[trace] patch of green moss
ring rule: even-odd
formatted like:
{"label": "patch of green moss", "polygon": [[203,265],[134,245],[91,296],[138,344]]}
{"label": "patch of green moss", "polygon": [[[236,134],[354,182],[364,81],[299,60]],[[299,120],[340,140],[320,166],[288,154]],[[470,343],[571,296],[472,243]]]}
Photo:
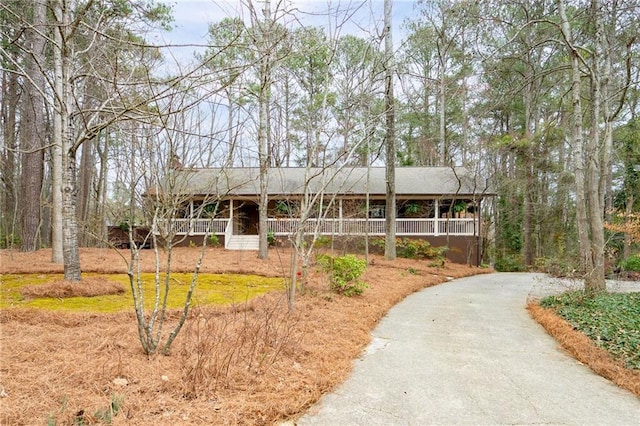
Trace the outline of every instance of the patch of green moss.
{"label": "patch of green moss", "polygon": [[[90,297],[54,298],[43,298],[24,300],[20,292],[22,286],[43,284],[56,279],[61,279],[62,275],[50,274],[16,274],[12,275],[4,275],[0,284],[0,308],[17,307],[25,307],[74,312],[92,312],[107,313],[133,309],[133,300],[128,276],[124,274],[111,275],[95,274],[91,275],[123,283],[126,289],[125,294]],[[192,306],[203,305],[242,303],[266,292],[284,289],[284,282],[282,278],[270,278],[252,275],[218,274],[199,274],[198,280],[192,300]],[[193,274],[183,273],[171,274],[169,282],[169,294],[167,302],[169,308],[182,308]],[[145,306],[152,307],[156,296],[156,288],[154,274],[146,273],[140,276],[144,292]],[[164,275],[160,276],[160,301],[164,296]]]}
{"label": "patch of green moss", "polygon": [[38,285],[47,283],[55,279],[60,279],[62,275],[56,274],[16,274],[14,275],[9,274],[0,276],[0,308],[8,307],[23,301],[23,298],[20,291],[23,286],[30,285]]}

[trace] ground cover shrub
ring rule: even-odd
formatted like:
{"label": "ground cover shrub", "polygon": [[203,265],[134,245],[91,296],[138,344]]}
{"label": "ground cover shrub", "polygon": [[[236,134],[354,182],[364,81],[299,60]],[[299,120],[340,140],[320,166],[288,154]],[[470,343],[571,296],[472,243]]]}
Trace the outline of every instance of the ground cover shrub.
{"label": "ground cover shrub", "polygon": [[551,296],[544,299],[540,303],[542,307],[549,308],[569,322],[572,326],[592,339],[596,344],[611,353],[613,357],[623,362],[627,368],[640,370],[640,293],[603,293],[590,297],[582,291],[568,292],[558,296]]}
{"label": "ground cover shrub", "polygon": [[317,262],[325,273],[329,275],[329,286],[332,291],[347,296],[353,296],[362,294],[368,285],[359,279],[366,269],[366,261],[354,255],[334,256],[324,254],[317,256]]}

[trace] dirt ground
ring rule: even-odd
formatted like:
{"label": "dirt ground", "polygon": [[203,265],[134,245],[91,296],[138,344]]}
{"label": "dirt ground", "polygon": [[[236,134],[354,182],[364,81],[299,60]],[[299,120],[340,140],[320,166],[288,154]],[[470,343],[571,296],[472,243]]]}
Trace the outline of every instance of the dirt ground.
{"label": "dirt ground", "polygon": [[[354,360],[369,341],[370,331],[389,308],[412,292],[456,278],[491,271],[449,263],[440,268],[428,267],[429,261],[401,259],[392,262],[372,255],[364,279],[370,286],[362,296],[347,298],[329,292],[326,277],[313,268],[303,294],[297,294],[294,312],[289,312],[283,290],[262,296],[239,306],[193,309],[187,324],[174,343],[170,356],[146,356],[140,347],[134,312],[114,314],[71,314],[13,308],[0,311],[0,423],[9,425],[62,424],[162,425],[271,424],[295,418],[346,378]],[[202,268],[203,273],[248,273],[269,276],[283,276],[289,267],[291,253],[283,249],[271,250],[267,261],[257,259],[255,252],[237,252],[208,247]],[[0,252],[0,274],[61,272],[63,267],[51,263],[49,249],[34,253]],[[84,272],[126,273],[128,252],[103,249],[81,249],[81,263]],[[177,271],[192,271],[199,249],[181,248],[174,251],[173,267]],[[147,250],[142,259],[143,270],[153,270],[153,251]]]}

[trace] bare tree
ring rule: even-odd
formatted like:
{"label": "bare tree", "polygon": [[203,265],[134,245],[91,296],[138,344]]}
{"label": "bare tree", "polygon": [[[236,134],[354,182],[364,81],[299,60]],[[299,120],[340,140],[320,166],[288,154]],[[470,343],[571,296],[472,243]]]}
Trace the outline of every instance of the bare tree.
{"label": "bare tree", "polygon": [[[17,175],[17,159],[15,154],[18,148],[17,133],[17,120],[19,100],[19,82],[18,75],[15,71],[18,52],[14,45],[9,51],[3,52],[1,64],[2,68],[1,95],[0,102],[2,130],[2,155],[0,159],[1,173],[0,180],[2,187],[0,194],[0,206],[1,210],[0,235],[3,246],[9,248],[13,247],[18,227],[16,175]],[[13,28],[7,23],[7,31],[2,33],[2,44],[11,46],[11,41],[20,28]]]}
{"label": "bare tree", "polygon": [[[585,288],[589,293],[605,290],[604,271],[604,233],[598,193],[599,184],[596,180],[596,165],[598,154],[596,150],[597,126],[598,121],[592,124],[591,142],[585,147],[583,136],[583,109],[581,96],[582,88],[581,77],[583,72],[581,66],[587,64],[574,40],[571,25],[566,13],[564,0],[557,0],[558,10],[561,20],[561,29],[564,42],[567,48],[571,63],[572,83],[572,97],[574,162],[574,167],[576,190],[576,204],[578,220],[578,232],[581,258],[586,272],[585,281]],[[598,113],[592,110],[593,116],[599,118]],[[599,99],[592,99],[593,103],[599,103]],[[591,75],[596,81],[599,76]],[[595,104],[591,108],[598,109]]]}
{"label": "bare tree", "polygon": [[[52,169],[52,261],[56,263],[65,263],[63,230],[64,226],[63,181],[65,173],[64,150],[69,148],[70,108],[72,104],[69,91],[70,69],[70,46],[65,48],[64,44],[70,41],[67,36],[70,32],[71,10],[71,4],[65,0],[55,0],[52,5],[52,10],[54,22],[53,37],[53,79],[52,90],[54,95],[53,104]],[[66,261],[67,265],[75,265],[69,270],[65,270],[65,278],[80,279],[78,248],[69,247]],[[66,174],[72,179],[75,168]],[[72,206],[73,198],[68,198],[68,208]],[[73,226],[73,222],[67,222],[67,226]],[[69,242],[75,237],[70,235]],[[68,197],[75,195],[68,192]],[[74,219],[76,212],[72,212]]]}
{"label": "bare tree", "polygon": [[33,78],[24,85],[30,89],[26,89],[22,99],[21,118],[21,149],[22,153],[21,176],[21,219],[22,223],[21,244],[21,251],[36,251],[39,247],[41,194],[42,190],[44,170],[44,148],[46,144],[42,130],[45,126],[45,105],[43,95],[45,85],[44,76],[37,67],[44,62],[46,11],[46,5],[44,1],[33,1],[33,26],[28,29],[27,45],[30,46],[30,52],[25,59],[25,71]]}
{"label": "bare tree", "polygon": [[[66,0],[56,0],[51,3],[51,19],[52,37],[48,39],[52,52],[53,74],[47,74],[48,66],[41,57],[30,55],[35,60],[42,59],[33,66],[49,85],[49,89],[42,91],[39,84],[23,66],[16,62],[19,73],[44,95],[50,93],[45,99],[53,108],[52,167],[52,186],[53,208],[52,229],[53,261],[64,263],[65,278],[74,281],[80,280],[80,269],[78,245],[77,196],[77,170],[76,157],[82,146],[95,138],[103,130],[120,120],[141,119],[150,116],[150,110],[146,108],[150,93],[144,89],[152,84],[149,62],[157,58],[148,47],[125,26],[138,17],[163,20],[168,10],[163,6],[151,6],[153,10],[146,9],[140,5],[130,9],[118,9],[116,13],[107,13],[92,2],[79,4]],[[32,29],[42,38],[48,35],[30,23],[25,23],[26,27]],[[90,84],[100,89],[89,96],[86,91]],[[133,60],[124,62],[118,55],[125,55]],[[24,52],[31,52],[29,46],[20,46]],[[163,96],[159,91],[152,96]]]}
{"label": "bare tree", "polygon": [[385,145],[386,177],[386,214],[385,257],[388,259],[396,259],[396,240],[395,224],[396,220],[395,171],[396,150],[395,139],[395,118],[394,79],[394,59],[392,37],[392,11],[391,0],[384,0],[384,21],[385,59],[385,106],[386,124]]}
{"label": "bare tree", "polygon": [[[139,339],[146,354],[169,354],[173,342],[182,329],[189,314],[201,266],[210,240],[215,233],[214,223],[226,192],[220,193],[219,181],[224,181],[224,167],[228,165],[223,159],[219,176],[213,176],[212,180],[196,186],[192,179],[193,165],[209,150],[218,151],[222,142],[207,145],[204,141],[210,140],[207,123],[199,118],[199,102],[205,102],[195,79],[192,86],[185,85],[172,91],[169,97],[155,100],[154,106],[159,113],[156,120],[147,124],[130,121],[128,132],[132,145],[129,149],[130,158],[124,159],[129,169],[128,180],[123,183],[130,189],[128,217],[132,219],[129,228],[129,259],[125,259],[134,303]],[[168,298],[174,285],[173,262],[174,248],[187,238],[177,219],[187,215],[189,220],[209,220],[209,232],[203,236],[200,250],[178,318],[174,321],[168,319]],[[155,262],[154,289],[150,294],[145,292],[140,271],[140,251],[149,246],[153,249]],[[135,234],[140,231],[133,226],[133,222],[147,222],[149,226],[142,228],[142,235]],[[193,206],[195,193],[202,195],[198,205]]]}
{"label": "bare tree", "polygon": [[273,68],[274,68],[274,49],[278,42],[274,29],[275,20],[272,15],[271,6],[271,0],[265,0],[261,15],[257,12],[253,1],[249,1],[247,5],[249,9],[252,23],[252,33],[254,45],[259,64],[258,77],[259,81],[257,94],[259,111],[258,116],[258,130],[257,134],[258,144],[258,159],[260,171],[259,178],[260,191],[259,208],[259,250],[258,257],[262,259],[268,259],[267,219],[268,215],[267,207],[268,203],[268,183],[267,179],[270,162],[268,154],[271,136],[270,131],[270,105]]}

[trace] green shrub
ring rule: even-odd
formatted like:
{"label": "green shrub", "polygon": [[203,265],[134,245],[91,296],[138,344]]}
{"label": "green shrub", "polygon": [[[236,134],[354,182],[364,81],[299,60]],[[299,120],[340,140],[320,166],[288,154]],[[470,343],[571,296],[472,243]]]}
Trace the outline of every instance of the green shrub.
{"label": "green shrub", "polygon": [[[550,258],[543,257],[539,258],[536,258],[534,262],[534,267],[536,271],[543,272],[556,277],[571,277],[575,275],[580,266],[575,263],[575,259],[557,258]],[[515,266],[524,268],[524,265],[519,265]]]}
{"label": "green shrub", "polygon": [[274,231],[270,230],[267,233],[267,241],[269,246],[275,246],[276,244],[276,237]]}
{"label": "green shrub", "polygon": [[417,257],[419,249],[417,240],[396,239],[396,248],[398,257],[413,259]]}
{"label": "green shrub", "polygon": [[325,254],[317,256],[317,261],[324,272],[328,274],[330,283],[329,284],[330,289],[335,292],[347,296],[361,295],[369,285],[359,279],[366,269],[366,261],[353,255],[338,256],[334,257]]}
{"label": "green shrub", "polygon": [[[438,263],[444,262],[445,258],[446,246],[438,247],[433,247],[428,241],[420,239],[398,238],[396,241],[397,256],[402,258],[417,259],[430,259],[434,260]],[[385,243],[385,238],[377,238],[372,240],[370,244],[376,249],[384,253]]]}
{"label": "green shrub", "polygon": [[330,247],[332,242],[332,238],[327,236],[320,236],[315,240],[314,244],[314,248],[326,248]]}
{"label": "green shrub", "polygon": [[374,238],[370,240],[370,246],[374,248],[377,252],[383,253],[384,252],[385,244],[385,239],[383,238]]}
{"label": "green shrub", "polygon": [[214,234],[211,234],[209,238],[209,244],[212,246],[219,246],[220,244],[220,242],[218,236]]}
{"label": "green shrub", "polygon": [[444,247],[433,247],[428,241],[419,239],[411,239],[403,238],[396,240],[397,255],[400,257],[413,259],[414,258],[439,260],[440,261],[444,261],[444,254],[448,248]]}
{"label": "green shrub", "polygon": [[640,255],[635,255],[637,256],[631,256],[623,260],[620,264],[620,268],[624,271],[629,271],[640,272]]}
{"label": "green shrub", "polygon": [[19,237],[12,234],[8,234],[10,235],[4,235],[0,236],[0,249],[7,249],[12,247],[16,247],[20,245],[21,241]]}
{"label": "green shrub", "polygon": [[497,258],[495,262],[495,270],[499,272],[521,272],[526,270],[522,256],[518,255],[505,255]]}
{"label": "green shrub", "polygon": [[427,265],[428,267],[435,268],[439,268],[443,267],[445,262],[444,258],[440,258],[435,260],[434,260]]}

